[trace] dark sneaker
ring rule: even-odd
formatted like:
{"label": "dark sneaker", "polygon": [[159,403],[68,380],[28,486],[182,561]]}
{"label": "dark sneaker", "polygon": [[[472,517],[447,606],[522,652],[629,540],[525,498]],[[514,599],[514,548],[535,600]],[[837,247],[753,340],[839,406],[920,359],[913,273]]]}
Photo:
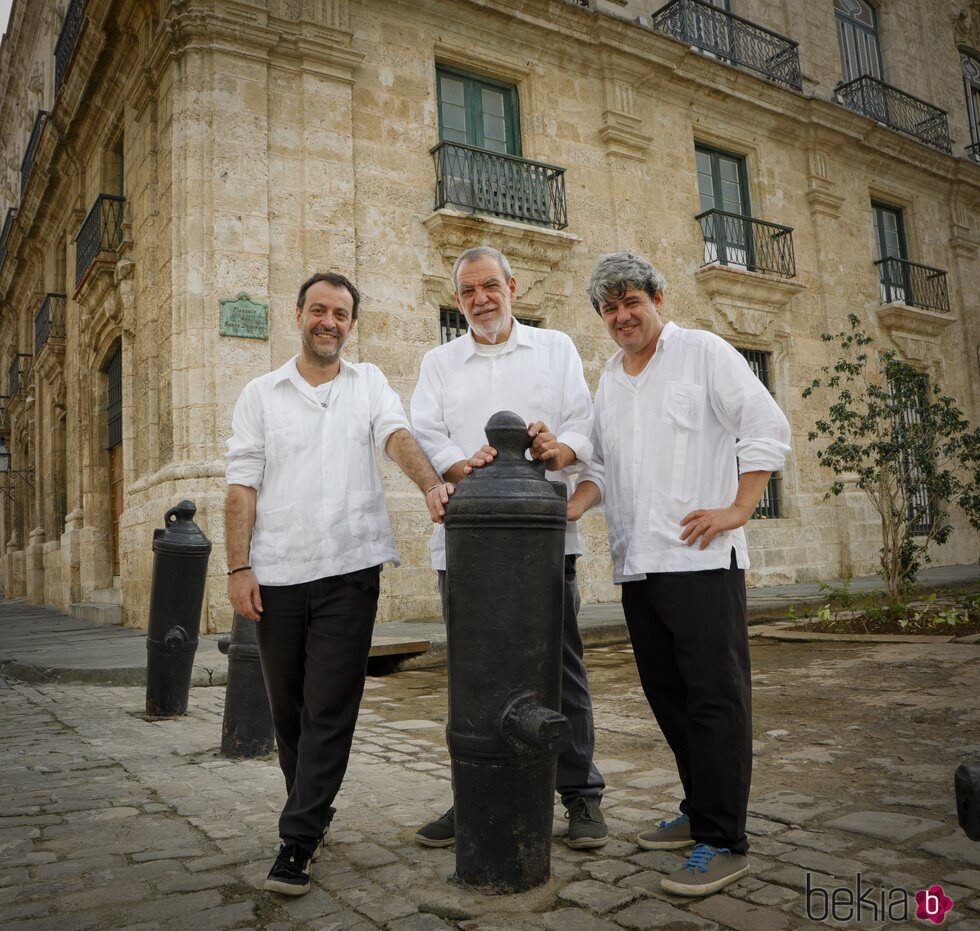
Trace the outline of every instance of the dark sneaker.
{"label": "dark sneaker", "polygon": [[690,818],[683,814],[677,818],[670,821],[661,821],[657,828],[640,833],[637,837],[637,843],[641,848],[651,850],[678,849],[695,844],[690,832]]}
{"label": "dark sneaker", "polygon": [[604,846],[608,841],[608,830],[600,809],[600,798],[580,796],[572,799],[566,804],[566,817],[569,822],[568,834],[566,840],[567,845],[574,849],[586,849]]}
{"label": "dark sneaker", "polygon": [[717,848],[701,843],[697,843],[694,850],[682,868],[667,876],[661,882],[661,888],[666,892],[684,896],[701,896],[713,893],[749,873],[749,862],[745,855],[733,853],[725,848]]}
{"label": "dark sneaker", "polygon": [[454,807],[452,807],[439,818],[425,825],[416,832],[415,837],[416,842],[422,846],[438,848],[450,846],[455,843],[455,828]]}
{"label": "dark sneaker", "polygon": [[275,862],[264,884],[264,890],[295,896],[306,894],[310,889],[310,854],[297,845],[283,843]]}

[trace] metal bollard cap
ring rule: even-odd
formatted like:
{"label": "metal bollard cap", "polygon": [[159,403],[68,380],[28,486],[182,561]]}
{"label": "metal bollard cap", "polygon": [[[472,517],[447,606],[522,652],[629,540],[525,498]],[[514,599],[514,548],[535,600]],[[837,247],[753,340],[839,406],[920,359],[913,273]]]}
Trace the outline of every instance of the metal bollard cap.
{"label": "metal bollard cap", "polygon": [[196,506],[193,501],[185,499],[167,511],[164,516],[165,528],[155,528],[152,548],[154,552],[158,552],[189,556],[209,554],[212,547],[211,541],[205,536],[193,519],[196,512]]}

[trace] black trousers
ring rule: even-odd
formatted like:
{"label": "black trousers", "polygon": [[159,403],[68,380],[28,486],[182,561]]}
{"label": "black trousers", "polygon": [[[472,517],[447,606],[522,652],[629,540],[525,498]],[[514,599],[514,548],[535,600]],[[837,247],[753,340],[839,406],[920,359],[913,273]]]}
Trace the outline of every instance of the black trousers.
{"label": "black trousers", "polygon": [[647,574],[646,579],[623,584],[622,601],[643,691],[675,757],[685,796],[680,810],[690,816],[692,837],[697,841],[743,853],[748,849],[745,826],[752,768],[751,681],[744,572],[736,567],[733,553],[731,569]]}
{"label": "black trousers", "polygon": [[[584,647],[577,621],[577,616],[581,601],[577,586],[576,555],[564,555],[562,674],[561,712],[568,720],[571,730],[571,744],[557,758],[555,790],[566,804],[577,796],[601,797],[606,784],[593,761],[595,738],[592,703],[584,657]],[[445,571],[438,571],[444,621],[445,617]]]}
{"label": "black trousers", "polygon": [[279,833],[284,841],[294,843],[311,851],[336,812],[332,806],[346,771],[364,683],[378,601],[381,566],[290,586],[260,586],[264,611],[256,629],[260,659],[271,708],[281,769],[285,778],[287,797],[279,822]]}

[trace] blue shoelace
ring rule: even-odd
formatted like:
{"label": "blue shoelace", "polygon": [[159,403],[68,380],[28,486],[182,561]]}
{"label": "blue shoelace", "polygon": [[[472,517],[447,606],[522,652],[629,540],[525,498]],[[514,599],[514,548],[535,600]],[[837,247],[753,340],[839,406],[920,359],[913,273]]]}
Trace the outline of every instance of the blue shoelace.
{"label": "blue shoelace", "polygon": [[663,821],[659,822],[659,827],[663,830],[670,830],[689,821],[689,816],[683,814],[678,817],[670,821]]}
{"label": "blue shoelace", "polygon": [[693,873],[696,869],[703,873],[707,871],[707,866],[717,853],[723,853],[730,854],[730,850],[726,848],[715,848],[707,844],[698,843],[682,868],[687,869]]}

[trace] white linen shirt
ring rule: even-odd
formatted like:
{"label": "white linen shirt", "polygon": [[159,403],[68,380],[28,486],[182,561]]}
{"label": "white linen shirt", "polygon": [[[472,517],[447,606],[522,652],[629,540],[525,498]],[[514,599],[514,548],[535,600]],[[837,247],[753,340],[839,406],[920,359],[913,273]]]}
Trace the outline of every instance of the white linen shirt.
{"label": "white linen shirt", "polygon": [[[575,451],[578,461],[560,472],[547,471],[547,478],[565,482],[571,495],[573,476],[591,460],[592,403],[580,358],[570,338],[559,331],[524,326],[514,319],[512,330],[502,354],[480,355],[470,332],[427,352],[422,362],[419,379],[411,400],[410,410],[415,437],[437,472],[442,474],[458,461],[470,459],[487,441],[484,428],[491,415],[501,410],[512,410],[529,423],[542,420],[559,440]],[[444,526],[436,525],[429,545],[433,569],[446,568]],[[581,553],[576,524],[569,522],[564,545],[566,554]]]}
{"label": "white linen shirt", "polygon": [[740,353],[718,336],[705,331],[680,328],[671,321],[665,325],[653,357],[641,374],[631,378],[624,372],[622,349],[606,365],[596,394],[592,465],[579,479],[593,481],[601,490],[608,528],[615,583],[640,579],[647,573],[707,570],[730,567],[732,547],[740,569],[750,566],[744,529],[719,533],[703,551],[699,541],[689,547],[681,538],[681,519],[693,510],[724,508],[735,502],[739,473],[780,470],[790,449],[790,428],[787,419]]}
{"label": "white linen shirt", "polygon": [[397,430],[410,428],[401,402],[378,367],[368,363],[348,363],[343,359],[326,407],[322,407],[312,386],[299,374],[295,357],[281,367],[248,383],[237,401],[232,418],[233,435],[227,442],[227,483],[257,488],[256,517],[251,539],[250,562],[259,584],[280,586],[302,583],[389,562],[399,565],[373,444],[383,453],[388,438]]}

